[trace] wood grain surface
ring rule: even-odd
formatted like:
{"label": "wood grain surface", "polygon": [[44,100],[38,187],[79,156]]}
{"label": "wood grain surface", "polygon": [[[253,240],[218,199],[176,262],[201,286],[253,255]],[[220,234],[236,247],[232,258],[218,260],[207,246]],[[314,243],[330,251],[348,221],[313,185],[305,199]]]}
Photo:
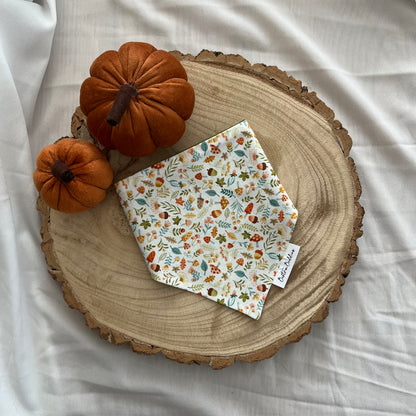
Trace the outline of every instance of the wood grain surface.
{"label": "wood grain surface", "polygon": [[[324,320],[328,312],[328,302],[339,298],[344,280],[358,255],[356,240],[360,235],[364,211],[358,201],[361,191],[353,160],[348,156],[352,144],[347,132],[328,107],[298,81],[276,68],[260,64],[250,65],[243,57],[203,51],[196,57],[174,51],[174,55],[182,61],[196,94],[196,103],[193,115],[188,121],[185,135],[174,147],[159,150],[148,158],[132,159],[121,155],[115,150],[106,152],[118,180],[189,147],[245,119],[249,122],[290,197],[299,211],[299,218],[292,240],[301,250],[286,288],[271,287],[262,316],[258,321],[202,297],[153,281],[112,187],[103,203],[83,213],[70,215],[51,210],[39,199],[38,208],[45,215],[42,225],[43,248],[52,276],[63,282],[63,293],[68,304],[83,313],[89,328],[99,328],[101,337],[116,344],[130,342],[134,351],[149,354],[161,351],[166,357],[185,363],[208,363],[215,369],[226,367],[238,359],[250,362],[270,357],[286,343],[297,341],[310,330],[311,323]],[[77,108],[72,121],[72,134],[82,140],[95,141],[89,134],[83,113]]]}

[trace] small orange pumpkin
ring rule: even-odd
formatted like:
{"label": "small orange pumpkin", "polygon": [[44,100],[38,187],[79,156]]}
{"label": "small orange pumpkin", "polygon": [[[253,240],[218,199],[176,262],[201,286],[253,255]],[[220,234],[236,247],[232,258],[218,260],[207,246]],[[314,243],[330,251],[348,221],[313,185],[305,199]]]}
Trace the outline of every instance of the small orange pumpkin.
{"label": "small orange pumpkin", "polygon": [[187,74],[180,62],[171,54],[146,43],[128,42],[121,46],[118,51],[111,50],[105,52],[94,61],[90,69],[90,77],[83,82],[80,93],[80,106],[87,119],[87,126],[94,137],[107,149],[117,149],[126,156],[137,157],[150,155],[159,147],[167,147],[176,143],[182,136],[185,130],[185,122],[191,115],[194,107],[195,97],[193,88],[187,81]]}
{"label": "small orange pumpkin", "polygon": [[78,213],[86,210],[102,201],[105,197],[107,188],[111,185],[113,177],[113,171],[104,154],[95,145],[72,138],[63,138],[55,143],[47,146],[40,151],[36,161],[37,168],[34,172],[33,177],[35,185],[45,203],[52,208],[67,213]]}

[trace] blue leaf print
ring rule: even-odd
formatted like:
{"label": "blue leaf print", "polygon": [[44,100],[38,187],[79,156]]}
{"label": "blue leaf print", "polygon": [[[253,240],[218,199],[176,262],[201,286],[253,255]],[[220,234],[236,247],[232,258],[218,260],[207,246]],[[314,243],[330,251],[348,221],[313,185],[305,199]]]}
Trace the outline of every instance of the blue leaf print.
{"label": "blue leaf print", "polygon": [[270,205],[275,206],[273,207],[278,207],[280,206],[278,201],[277,200],[269,199]]}
{"label": "blue leaf print", "polygon": [[236,179],[236,175],[232,175],[228,178],[227,182],[227,186],[229,186],[233,185]]}
{"label": "blue leaf print", "polygon": [[254,296],[254,295],[256,292],[253,288],[249,287],[246,289],[248,289],[250,297]]}
{"label": "blue leaf print", "polygon": [[204,143],[201,143],[201,149],[204,153],[205,154],[207,152],[208,148],[208,146],[206,142],[202,142]]}
{"label": "blue leaf print", "polygon": [[180,249],[176,247],[172,247],[171,249],[174,254],[180,255],[181,253]]}
{"label": "blue leaf print", "polygon": [[237,156],[242,157],[247,157],[246,153],[244,151],[240,150],[236,150],[235,153]]}
{"label": "blue leaf print", "polygon": [[192,205],[191,201],[187,200],[184,204],[184,207],[187,211],[191,211],[192,209]]}
{"label": "blue leaf print", "polygon": [[181,185],[179,181],[175,180],[169,180],[169,183],[174,187],[180,187],[181,189]]}
{"label": "blue leaf print", "polygon": [[216,196],[218,195],[215,190],[207,190],[206,193],[210,196]]}
{"label": "blue leaf print", "polygon": [[264,302],[263,300],[259,300],[257,304],[257,305],[256,309],[258,310],[262,310],[264,306]]}
{"label": "blue leaf print", "polygon": [[200,279],[201,275],[197,270],[194,270],[192,274],[192,276],[194,279],[194,281],[198,281]]}
{"label": "blue leaf print", "polygon": [[228,300],[227,302],[227,306],[229,306],[229,307],[233,305],[235,302],[236,298],[235,296],[231,296]]}
{"label": "blue leaf print", "polygon": [[244,272],[240,270],[236,270],[234,273],[239,277],[247,277],[245,273]]}
{"label": "blue leaf print", "polygon": [[208,269],[208,265],[204,259],[201,264],[201,268],[204,272],[205,274]]}
{"label": "blue leaf print", "polygon": [[281,256],[278,254],[274,252],[268,252],[266,253],[269,258],[273,260],[277,260],[277,259],[281,260]]}
{"label": "blue leaf print", "polygon": [[266,180],[264,178],[260,178],[258,181],[257,187],[259,188],[263,188],[264,184],[265,186]]}
{"label": "blue leaf print", "polygon": [[194,161],[198,161],[201,157],[201,155],[196,151],[194,151],[194,153],[192,155]]}
{"label": "blue leaf print", "polygon": [[167,258],[166,258],[164,263],[170,266],[172,262],[172,256],[169,254]]}
{"label": "blue leaf print", "polygon": [[249,171],[250,175],[254,175],[257,171],[254,167],[250,166],[248,166]]}
{"label": "blue leaf print", "polygon": [[140,205],[148,205],[145,199],[135,199],[136,202]]}

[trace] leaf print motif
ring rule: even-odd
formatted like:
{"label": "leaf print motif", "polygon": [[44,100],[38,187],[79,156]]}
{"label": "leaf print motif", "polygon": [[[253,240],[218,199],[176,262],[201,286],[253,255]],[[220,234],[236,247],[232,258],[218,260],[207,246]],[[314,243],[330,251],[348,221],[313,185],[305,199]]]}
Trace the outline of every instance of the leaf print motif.
{"label": "leaf print motif", "polygon": [[239,178],[240,178],[244,181],[245,181],[251,176],[245,171],[244,171],[240,173]]}
{"label": "leaf print motif", "polygon": [[237,238],[235,234],[231,232],[226,231],[228,238],[232,240],[237,240]]}
{"label": "leaf print motif", "polygon": [[136,204],[143,205],[148,205],[145,199],[137,198],[139,199],[135,199],[135,201],[138,203]]}
{"label": "leaf print motif", "polygon": [[272,233],[274,234],[270,234],[266,239],[264,245],[264,249],[267,251],[272,250],[275,244],[278,237],[278,234],[276,233]]}
{"label": "leaf print motif", "polygon": [[180,208],[176,205],[174,205],[166,201],[162,201],[160,204],[161,207],[166,211],[172,214],[176,215],[180,215],[181,213],[181,212]]}
{"label": "leaf print motif", "polygon": [[235,150],[234,152],[237,156],[242,157],[247,157],[246,153],[244,151],[240,150]]}
{"label": "leaf print motif", "polygon": [[200,164],[202,165],[192,165],[187,168],[191,170],[193,170],[191,171],[197,172],[201,171],[204,167],[204,165]]}
{"label": "leaf print motif", "polygon": [[204,259],[201,263],[201,268],[204,273],[208,270],[208,265],[206,261]]}
{"label": "leaf print motif", "polygon": [[192,209],[192,205],[191,201],[187,200],[184,204],[185,205],[183,205],[186,210],[191,211]]}
{"label": "leaf print motif", "polygon": [[169,179],[174,176],[176,170],[181,162],[180,162],[179,158],[175,158],[177,157],[173,158],[167,167],[165,173],[166,178]]}
{"label": "leaf print motif", "polygon": [[201,149],[205,154],[208,149],[208,144],[206,142],[202,142],[201,145]]}
{"label": "leaf print motif", "polygon": [[235,214],[237,216],[243,213],[243,207],[241,203],[240,203],[237,198],[231,205],[231,209]]}
{"label": "leaf print motif", "polygon": [[196,285],[189,286],[187,289],[191,291],[196,293],[200,291],[204,288],[204,284],[194,284]]}
{"label": "leaf print motif", "polygon": [[285,217],[284,212],[281,210],[278,215],[278,218],[279,222],[283,222],[283,221]]}
{"label": "leaf print motif", "polygon": [[204,279],[205,282],[213,282],[211,281],[215,280],[215,276],[213,275],[211,275]]}
{"label": "leaf print motif", "polygon": [[218,226],[222,228],[227,229],[231,227],[231,223],[230,223],[222,220],[218,222]]}
{"label": "leaf print motif", "polygon": [[236,179],[236,175],[231,175],[227,180],[227,186],[229,187],[233,185]]}
{"label": "leaf print motif", "polygon": [[215,156],[211,155],[212,156],[208,156],[204,161],[204,163],[208,163],[212,162],[215,158]]}
{"label": "leaf print motif", "polygon": [[186,261],[185,258],[182,258],[181,263],[180,261],[180,266],[181,270],[185,269],[186,265]]}
{"label": "leaf print motif", "polygon": [[228,197],[232,197],[233,195],[233,191],[228,189],[223,188],[222,190],[221,188],[221,193],[228,196]]}
{"label": "leaf print motif", "polygon": [[140,223],[140,227],[141,225],[145,230],[151,226],[151,224],[148,220],[144,220]]}
{"label": "leaf print motif", "polygon": [[267,188],[263,188],[263,192],[264,192],[269,195],[272,196],[276,195],[274,194],[276,193],[272,190]]}
{"label": "leaf print motif", "polygon": [[186,241],[194,234],[190,231],[186,233],[181,237],[182,241]]}
{"label": "leaf print motif", "polygon": [[216,180],[216,184],[217,184],[221,187],[225,186],[225,182],[224,178],[219,178]]}
{"label": "leaf print motif", "polygon": [[142,184],[148,186],[146,187],[151,187],[153,186],[153,182],[149,180],[144,180],[143,179]]}
{"label": "leaf print motif", "polygon": [[243,238],[245,239],[249,239],[251,238],[251,234],[246,231],[245,230],[242,234]]}
{"label": "leaf print motif", "polygon": [[221,234],[220,233],[216,239],[220,242],[218,243],[222,243],[226,241],[226,237],[223,235]]}
{"label": "leaf print motif", "polygon": [[216,226],[212,229],[211,234],[213,238],[215,238],[217,234],[218,230],[218,228]]}

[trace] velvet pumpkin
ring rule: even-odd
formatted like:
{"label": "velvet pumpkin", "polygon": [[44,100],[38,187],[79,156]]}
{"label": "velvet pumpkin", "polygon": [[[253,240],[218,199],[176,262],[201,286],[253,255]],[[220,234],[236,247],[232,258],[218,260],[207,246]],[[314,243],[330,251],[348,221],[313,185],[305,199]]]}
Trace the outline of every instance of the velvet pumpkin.
{"label": "velvet pumpkin", "polygon": [[103,152],[90,142],[83,142],[73,138],[63,138],[55,143],[47,146],[40,151],[36,161],[37,167],[33,175],[35,185],[45,203],[52,208],[67,213],[78,213],[86,210],[102,201],[105,197],[107,188],[111,185],[113,177],[113,171]]}
{"label": "velvet pumpkin", "polygon": [[80,93],[80,106],[87,119],[87,125],[92,135],[107,149],[117,149],[123,154],[133,157],[150,155],[159,147],[168,147],[177,142],[185,132],[185,121],[192,115],[195,99],[193,87],[187,82],[187,74],[180,62],[168,52],[158,49],[148,43],[131,42],[123,44],[117,52],[113,50],[105,52],[94,61],[90,69],[90,77],[83,82]]}

